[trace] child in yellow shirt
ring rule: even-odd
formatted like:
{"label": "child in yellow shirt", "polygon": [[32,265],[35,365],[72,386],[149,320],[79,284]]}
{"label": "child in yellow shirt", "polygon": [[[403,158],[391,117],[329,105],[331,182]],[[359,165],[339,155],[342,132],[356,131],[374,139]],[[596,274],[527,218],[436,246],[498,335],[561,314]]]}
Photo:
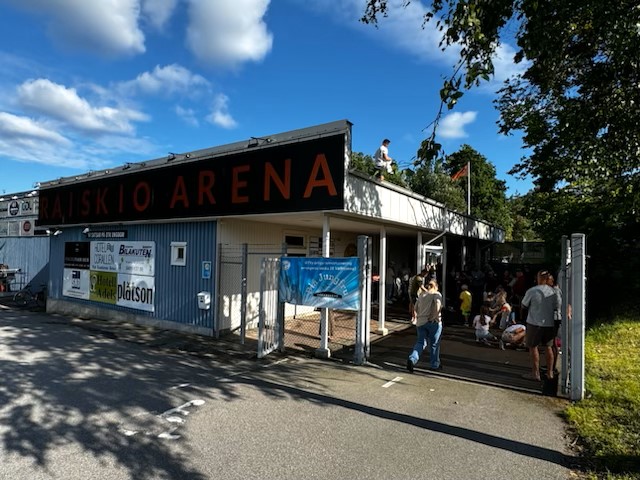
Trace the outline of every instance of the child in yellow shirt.
{"label": "child in yellow shirt", "polygon": [[460,302],[460,308],[464,321],[464,326],[470,326],[469,319],[471,313],[472,303],[472,296],[466,284],[461,285],[462,290],[459,296]]}

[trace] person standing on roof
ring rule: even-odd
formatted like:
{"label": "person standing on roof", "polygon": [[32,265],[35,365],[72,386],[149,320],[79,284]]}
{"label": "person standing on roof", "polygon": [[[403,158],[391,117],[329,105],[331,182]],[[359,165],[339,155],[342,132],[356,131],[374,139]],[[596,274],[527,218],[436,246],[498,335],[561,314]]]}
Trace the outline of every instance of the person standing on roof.
{"label": "person standing on roof", "polygon": [[384,139],[380,147],[376,151],[374,155],[374,160],[376,168],[376,177],[380,180],[384,180],[385,173],[392,173],[392,163],[393,159],[389,155],[388,147],[390,143],[390,139]]}

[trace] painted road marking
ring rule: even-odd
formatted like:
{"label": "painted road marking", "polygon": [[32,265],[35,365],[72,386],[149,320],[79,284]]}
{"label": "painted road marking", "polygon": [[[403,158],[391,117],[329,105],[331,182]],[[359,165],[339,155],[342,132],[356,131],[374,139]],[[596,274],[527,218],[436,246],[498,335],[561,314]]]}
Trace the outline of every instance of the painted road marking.
{"label": "painted road marking", "polygon": [[387,388],[402,380],[404,378],[399,376],[382,385],[382,388]]}

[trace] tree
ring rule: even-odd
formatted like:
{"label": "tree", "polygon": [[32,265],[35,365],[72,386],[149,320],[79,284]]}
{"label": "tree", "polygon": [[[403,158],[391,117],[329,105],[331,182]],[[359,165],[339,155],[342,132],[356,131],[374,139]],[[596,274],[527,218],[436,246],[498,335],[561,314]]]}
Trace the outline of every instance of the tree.
{"label": "tree", "polygon": [[[507,204],[505,182],[497,179],[495,167],[484,156],[468,145],[463,145],[458,151],[445,157],[445,168],[451,176],[470,163],[471,205],[471,215],[485,220],[499,226],[505,230],[507,237],[510,237],[513,224],[510,211]],[[461,178],[456,181],[462,186],[466,197],[467,182]]]}
{"label": "tree", "polygon": [[[455,43],[460,46],[460,55],[453,74],[444,81],[440,94],[442,103],[433,125],[432,135],[423,142],[421,160],[427,162],[441,153],[434,136],[444,107],[453,108],[465,90],[490,77],[494,70],[492,56],[504,38],[514,38],[517,45],[514,61],[525,62],[525,73],[509,80],[501,91],[496,105],[500,112],[500,131],[507,134],[520,129],[525,145],[532,153],[514,165],[511,174],[533,176],[536,189],[526,201],[535,229],[543,235],[548,247],[558,247],[559,236],[579,232],[586,233],[590,255],[589,270],[592,285],[608,285],[608,291],[625,293],[637,277],[636,259],[640,257],[640,128],[640,54],[640,11],[637,0],[618,0],[611,2],[599,0],[432,0],[425,21],[433,21],[443,34],[442,49]],[[366,0],[363,21],[370,23],[387,14],[387,0]]]}
{"label": "tree", "polygon": [[454,181],[451,176],[470,162],[471,168],[471,215],[485,220],[503,228],[509,238],[513,224],[509,207],[507,203],[505,182],[497,179],[495,168],[485,157],[468,145],[463,145],[460,150],[442,159],[435,160],[430,163],[422,163],[416,170],[409,180],[409,185],[414,191],[444,204],[449,208],[463,213],[467,212],[467,182],[464,177]]}
{"label": "tree", "polygon": [[530,215],[526,201],[527,195],[523,196],[514,196],[508,199],[507,201],[511,214],[513,225],[511,235],[506,238],[509,241],[542,241],[541,237],[537,232],[531,219],[531,218],[535,218],[535,215]]}
{"label": "tree", "polygon": [[[502,91],[498,104],[501,114],[501,129],[506,134],[518,129],[525,132],[525,146],[533,148],[533,154],[515,166],[514,173],[532,175],[543,190],[549,190],[562,183],[613,178],[624,180],[636,171],[640,150],[640,62],[638,52],[640,15],[637,0],[618,0],[611,2],[596,0],[433,0],[424,21],[435,21],[443,36],[441,47],[460,45],[460,56],[452,76],[445,80],[440,94],[443,104],[452,109],[465,89],[489,79],[494,70],[492,57],[501,42],[503,34],[512,35],[514,30],[518,49],[514,58],[516,62],[529,61],[525,74],[513,79]],[[366,0],[362,21],[374,24],[380,15],[387,15],[387,0]],[[423,148],[425,161],[440,149],[433,141]]]}
{"label": "tree", "polygon": [[466,198],[463,190],[451,180],[450,174],[445,171],[441,161],[432,166],[424,164],[418,167],[408,179],[410,188],[417,193],[426,197],[434,200],[443,204],[448,208],[460,212],[466,212]]}

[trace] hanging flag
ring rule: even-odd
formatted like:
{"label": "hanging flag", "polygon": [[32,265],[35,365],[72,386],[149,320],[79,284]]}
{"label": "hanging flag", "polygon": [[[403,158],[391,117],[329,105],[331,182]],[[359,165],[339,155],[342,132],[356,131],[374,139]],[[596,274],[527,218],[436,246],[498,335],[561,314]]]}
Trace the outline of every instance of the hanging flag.
{"label": "hanging flag", "polygon": [[469,164],[467,163],[457,172],[453,175],[452,175],[451,179],[454,181],[464,176],[468,176],[468,168]]}

